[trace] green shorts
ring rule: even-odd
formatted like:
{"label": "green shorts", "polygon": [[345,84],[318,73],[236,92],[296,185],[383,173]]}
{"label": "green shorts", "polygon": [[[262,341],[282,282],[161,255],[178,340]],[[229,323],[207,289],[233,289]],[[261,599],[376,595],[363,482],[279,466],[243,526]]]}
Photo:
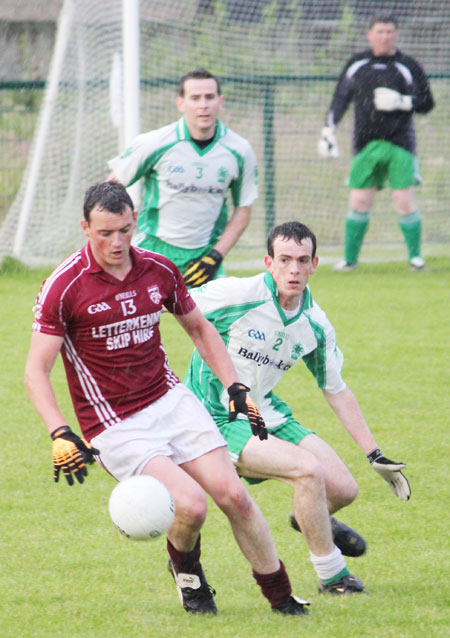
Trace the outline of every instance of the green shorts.
{"label": "green shorts", "polygon": [[[227,420],[215,419],[221,433],[227,441],[228,447],[228,451],[234,463],[237,461],[245,445],[252,435],[251,427],[247,419],[238,417],[235,421],[231,422]],[[302,439],[313,431],[304,427],[290,415],[280,426],[269,430],[270,434],[285,441],[298,445]],[[247,477],[243,477],[248,483],[253,484],[259,483],[268,479],[263,479]]]}
{"label": "green shorts", "polygon": [[422,182],[417,157],[408,151],[390,142],[382,140],[374,140],[365,146],[353,159],[347,186],[353,189],[366,189],[374,187],[382,189],[387,178],[392,190],[406,189]]}
{"label": "green shorts", "polygon": [[[213,246],[209,245],[205,247],[196,249],[187,249],[174,246],[163,241],[155,236],[146,234],[138,231],[135,236],[133,244],[141,248],[162,254],[173,262],[178,267],[182,274],[184,274],[190,262],[203,256],[209,253]],[[222,263],[216,274],[215,278],[221,276],[225,276],[225,271]]]}

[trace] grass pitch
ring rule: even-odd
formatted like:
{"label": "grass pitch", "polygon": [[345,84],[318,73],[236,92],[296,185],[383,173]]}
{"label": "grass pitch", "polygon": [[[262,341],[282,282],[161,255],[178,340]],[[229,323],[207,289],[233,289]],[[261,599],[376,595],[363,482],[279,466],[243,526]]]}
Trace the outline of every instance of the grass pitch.
{"label": "grass pitch", "polygon": [[[364,534],[369,546],[366,556],[347,560],[351,570],[365,581],[369,596],[334,598],[317,595],[317,582],[303,537],[290,529],[286,521],[292,506],[290,488],[272,481],[249,489],[268,519],[280,554],[287,567],[296,594],[311,601],[311,618],[285,618],[271,613],[233,539],[226,519],[212,502],[202,536],[203,563],[208,580],[217,590],[218,617],[191,617],[180,607],[173,583],[166,570],[165,541],[132,542],[120,536],[108,518],[107,502],[115,481],[95,465],[83,485],[53,484],[50,439],[23,390],[23,368],[29,344],[33,301],[46,272],[4,268],[0,275],[2,365],[0,371],[2,486],[0,506],[1,526],[1,635],[5,638],[119,638],[168,637],[255,638],[325,637],[344,638],[432,638],[449,634],[448,526],[449,442],[450,259],[429,259],[426,272],[410,273],[405,264],[362,265],[358,271],[338,275],[323,265],[311,280],[312,293],[336,327],[338,342],[345,355],[344,378],[355,393],[383,452],[395,460],[405,460],[413,496],[407,504],[396,499],[336,420],[306,368],[300,363],[286,375],[277,390],[291,402],[299,419],[334,446],[358,480],[361,492],[355,503],[337,516]],[[162,324],[163,339],[174,370],[183,377],[192,348],[175,320],[165,315]],[[70,423],[76,427],[60,361],[52,376],[60,404]]]}

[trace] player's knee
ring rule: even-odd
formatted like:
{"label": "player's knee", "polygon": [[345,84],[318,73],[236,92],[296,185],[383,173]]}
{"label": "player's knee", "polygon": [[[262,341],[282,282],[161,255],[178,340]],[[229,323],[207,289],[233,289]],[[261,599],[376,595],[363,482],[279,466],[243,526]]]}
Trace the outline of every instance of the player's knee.
{"label": "player's knee", "polygon": [[333,498],[332,498],[335,508],[338,509],[345,507],[349,505],[357,498],[359,489],[357,484],[353,477],[349,473],[349,476],[339,484],[334,492]]}
{"label": "player's knee", "polygon": [[374,193],[369,189],[356,189],[351,191],[349,203],[351,209],[360,212],[369,212],[372,206],[374,197]]}
{"label": "player's knee", "polygon": [[197,527],[201,526],[206,517],[207,511],[207,501],[206,494],[200,490],[196,493],[191,493],[185,497],[177,499],[175,503],[176,517],[179,521],[184,521],[185,524]]}
{"label": "player's knee", "polygon": [[215,499],[216,503],[229,518],[232,517],[249,518],[252,514],[254,503],[250,496],[240,481],[238,480],[233,486],[217,495]]}
{"label": "player's knee", "polygon": [[357,498],[359,490],[358,486],[356,482],[353,477],[350,477],[350,478],[347,485],[346,486],[345,492],[345,496],[347,503],[345,504],[349,504],[351,503]]}
{"label": "player's knee", "polygon": [[399,214],[403,215],[407,215],[413,212],[416,208],[414,197],[413,188],[408,189],[392,190],[392,198],[395,205]]}
{"label": "player's knee", "polygon": [[292,477],[295,482],[315,484],[318,488],[322,488],[325,483],[325,478],[322,466],[313,454],[303,452],[298,455],[292,474]]}

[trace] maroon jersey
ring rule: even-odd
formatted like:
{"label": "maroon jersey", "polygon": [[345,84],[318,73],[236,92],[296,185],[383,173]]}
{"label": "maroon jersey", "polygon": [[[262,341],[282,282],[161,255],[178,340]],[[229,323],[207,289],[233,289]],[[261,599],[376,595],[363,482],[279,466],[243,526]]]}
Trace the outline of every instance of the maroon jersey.
{"label": "maroon jersey", "polygon": [[169,367],[168,359],[160,340],[159,322],[163,306],[171,313],[182,315],[194,310],[195,304],[188,292],[178,268],[168,259],[159,254],[131,247],[132,268],[124,280],[120,281],[103,270],[95,261],[88,244],[66,260],[44,281],[36,303],[33,330],[52,335],[64,337],[62,355],[74,408],[84,436],[89,440],[105,429],[141,410],[162,396],[179,381]]}

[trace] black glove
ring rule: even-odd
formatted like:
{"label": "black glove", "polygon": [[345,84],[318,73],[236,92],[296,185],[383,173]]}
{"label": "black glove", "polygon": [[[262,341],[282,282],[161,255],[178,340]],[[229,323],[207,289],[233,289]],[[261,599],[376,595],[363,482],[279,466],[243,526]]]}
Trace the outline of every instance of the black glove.
{"label": "black glove", "polygon": [[69,485],[73,485],[74,481],[71,473],[73,473],[79,482],[83,484],[84,478],[87,474],[86,463],[92,463],[94,460],[93,456],[101,453],[97,449],[92,447],[89,443],[74,433],[69,426],[65,425],[58,428],[51,434],[52,442],[52,449],[54,465],[54,481],[58,482],[61,469]]}
{"label": "black glove", "polygon": [[411,491],[408,481],[400,470],[407,466],[403,463],[398,463],[390,460],[383,455],[378,447],[367,455],[373,469],[387,482],[388,482],[394,494],[399,498],[406,501],[410,499]]}
{"label": "black glove", "polygon": [[234,421],[239,413],[246,414],[247,416],[254,436],[258,436],[260,440],[264,440],[268,438],[267,430],[263,419],[257,407],[247,393],[251,390],[241,383],[235,382],[228,389],[228,393],[230,398],[229,405],[229,421]]}
{"label": "black glove", "polygon": [[184,280],[187,286],[192,287],[197,287],[213,279],[224,257],[217,250],[212,249],[208,254],[199,259],[192,261],[184,274]]}

